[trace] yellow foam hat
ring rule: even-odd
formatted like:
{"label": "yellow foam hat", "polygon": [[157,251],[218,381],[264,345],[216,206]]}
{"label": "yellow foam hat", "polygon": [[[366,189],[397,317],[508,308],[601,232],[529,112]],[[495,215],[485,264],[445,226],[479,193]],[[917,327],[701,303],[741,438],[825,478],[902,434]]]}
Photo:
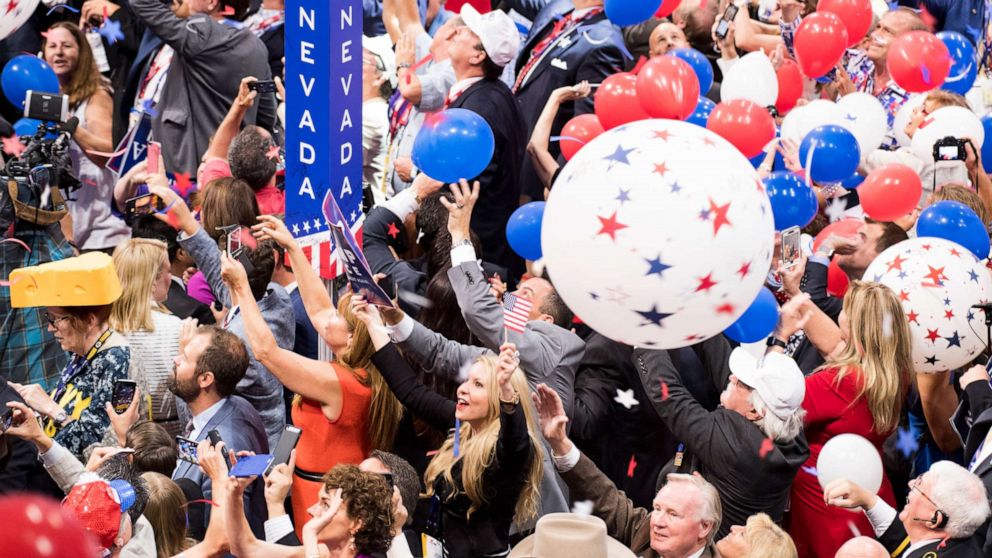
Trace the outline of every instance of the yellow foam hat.
{"label": "yellow foam hat", "polygon": [[123,291],[111,257],[101,252],[92,252],[76,257],[13,270],[9,276],[12,307],[17,308],[48,306],[68,307],[73,306],[92,306],[110,304],[119,298]]}

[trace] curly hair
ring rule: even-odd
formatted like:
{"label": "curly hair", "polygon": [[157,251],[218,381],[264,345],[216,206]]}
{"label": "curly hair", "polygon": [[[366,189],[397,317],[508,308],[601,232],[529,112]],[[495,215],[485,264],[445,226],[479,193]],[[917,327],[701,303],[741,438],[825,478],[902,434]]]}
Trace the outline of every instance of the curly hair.
{"label": "curly hair", "polygon": [[342,492],[341,496],[351,519],[360,521],[361,526],[354,535],[354,543],[359,554],[386,553],[392,541],[391,531],[393,518],[392,491],[383,477],[377,474],[364,472],[354,465],[338,464],[323,477],[324,488],[329,494],[339,487]]}

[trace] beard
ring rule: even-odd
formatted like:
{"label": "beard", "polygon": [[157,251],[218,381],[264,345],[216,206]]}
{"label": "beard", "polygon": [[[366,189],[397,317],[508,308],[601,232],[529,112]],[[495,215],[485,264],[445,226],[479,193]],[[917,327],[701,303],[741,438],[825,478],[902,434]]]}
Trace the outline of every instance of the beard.
{"label": "beard", "polygon": [[199,396],[201,389],[194,377],[188,381],[181,381],[177,378],[175,366],[174,368],[173,375],[168,381],[167,384],[169,391],[187,403],[191,402]]}

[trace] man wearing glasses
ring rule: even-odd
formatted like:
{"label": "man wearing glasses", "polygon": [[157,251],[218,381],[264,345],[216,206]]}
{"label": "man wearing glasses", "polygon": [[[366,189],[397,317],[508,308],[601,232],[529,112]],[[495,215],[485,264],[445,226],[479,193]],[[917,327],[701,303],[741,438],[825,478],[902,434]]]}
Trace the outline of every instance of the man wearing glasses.
{"label": "man wearing glasses", "polygon": [[873,528],[878,539],[895,558],[966,558],[983,556],[981,535],[975,536],[991,515],[988,496],[980,479],[959,465],[949,461],[938,461],[926,472],[909,483],[910,490],[904,510],[898,512],[874,494],[846,479],[840,479],[828,484],[824,491],[825,501],[830,505],[864,511]]}

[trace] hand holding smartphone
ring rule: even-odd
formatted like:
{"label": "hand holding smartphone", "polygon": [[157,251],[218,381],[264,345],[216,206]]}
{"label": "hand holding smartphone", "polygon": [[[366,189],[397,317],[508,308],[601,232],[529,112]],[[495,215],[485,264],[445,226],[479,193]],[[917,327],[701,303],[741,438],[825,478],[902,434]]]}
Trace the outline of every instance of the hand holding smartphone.
{"label": "hand holding smartphone", "polygon": [[118,379],[115,384],[112,396],[112,405],[116,414],[120,415],[127,411],[132,402],[135,395],[137,386],[135,381],[130,380]]}
{"label": "hand holding smartphone", "polygon": [[161,149],[161,145],[159,142],[151,141],[148,144],[146,156],[146,167],[149,174],[159,174],[160,171],[159,166],[159,161]]}
{"label": "hand holding smartphone", "polygon": [[[219,432],[215,429],[208,432],[208,438],[213,446],[218,446],[223,441]],[[232,467],[229,448],[225,445],[221,450],[221,454],[229,471],[230,471]]]}
{"label": "hand holding smartphone", "polygon": [[785,268],[790,269],[795,266],[801,255],[801,248],[800,244],[801,238],[801,233],[799,227],[793,226],[782,231],[781,240],[781,263]]}
{"label": "hand holding smartphone", "polygon": [[272,456],[272,460],[264,471],[265,476],[269,474],[275,466],[289,462],[293,450],[296,446],[301,435],[301,429],[288,424],[280,437]]}

